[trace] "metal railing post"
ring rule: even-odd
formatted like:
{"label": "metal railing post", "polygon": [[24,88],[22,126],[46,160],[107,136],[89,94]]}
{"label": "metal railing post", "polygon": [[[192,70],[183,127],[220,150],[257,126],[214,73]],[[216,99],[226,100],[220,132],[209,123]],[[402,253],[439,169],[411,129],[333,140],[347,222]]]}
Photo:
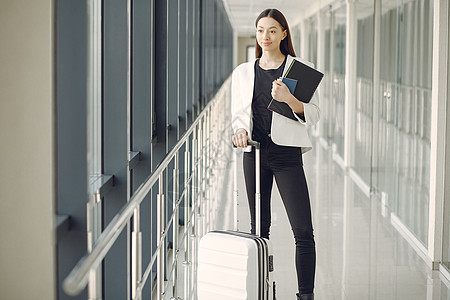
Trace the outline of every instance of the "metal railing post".
{"label": "metal railing post", "polygon": [[173,182],[173,212],[174,216],[173,225],[173,243],[172,264],[173,268],[172,283],[172,299],[177,299],[177,287],[176,285],[178,277],[178,263],[179,241],[179,210],[177,206],[179,198],[179,179],[178,181],[179,173],[179,153],[177,152],[174,159]]}
{"label": "metal railing post", "polygon": [[[198,167],[198,174],[197,172],[198,177],[197,186],[196,209],[197,217],[198,215],[197,222],[197,236],[201,238],[202,234],[201,222],[203,217],[201,208],[203,192],[202,186],[203,184],[203,171],[204,157],[203,146],[204,134],[203,136],[204,128],[204,116],[199,124],[198,145],[197,151]],[[207,110],[205,114],[207,114]]]}
{"label": "metal railing post", "polygon": [[190,255],[191,241],[190,234],[191,222],[190,218],[191,214],[190,205],[191,194],[190,185],[191,187],[190,178],[190,157],[191,159],[189,148],[189,137],[185,143],[185,155],[184,182],[185,182],[184,186],[185,190],[184,203],[185,210],[184,208],[184,247],[185,251],[183,264],[185,265],[184,272],[184,290],[183,288],[184,299],[188,299],[189,289],[189,268],[191,264],[190,259]]}
{"label": "metal railing post", "polygon": [[184,167],[185,173],[184,179],[185,185],[185,191],[184,203],[185,207],[184,212],[185,215],[184,220],[184,235],[185,251],[184,264],[186,265],[190,264],[190,232],[191,222],[190,215],[191,217],[190,210],[190,206],[191,194],[190,189],[191,183],[189,182],[190,174],[190,160],[189,141],[188,137],[185,144],[186,149],[185,150],[185,169]]}
{"label": "metal railing post", "polygon": [[208,168],[207,177],[208,177],[207,184],[207,212],[208,216],[207,225],[204,232],[205,234],[211,229],[212,219],[212,211],[213,203],[212,192],[214,185],[212,180],[213,170],[214,165],[212,163],[212,156],[214,152],[214,148],[215,142],[213,128],[214,128],[213,123],[214,113],[213,108],[215,108],[214,104],[210,109],[208,120],[208,138],[207,136],[208,144],[208,154],[207,164]]}
{"label": "metal railing post", "polygon": [[207,169],[206,170],[206,180],[205,184],[206,202],[206,224],[203,234],[207,232],[209,228],[211,220],[211,183],[212,185],[211,178],[211,169],[212,171],[211,163],[212,147],[213,143],[211,131],[211,126],[212,110],[213,106],[211,106],[208,113],[207,118],[206,142],[206,160],[205,164]]}
{"label": "metal railing post", "polygon": [[209,200],[210,184],[211,184],[210,180],[211,168],[210,164],[211,146],[212,144],[210,130],[211,125],[210,121],[211,115],[211,110],[212,106],[208,109],[208,113],[206,116],[205,127],[204,154],[205,159],[204,166],[204,183],[203,187],[204,195],[204,200],[205,214],[203,232],[203,236],[207,231],[209,225],[210,219],[210,204]]}
{"label": "metal railing post", "polygon": [[[213,107],[212,114],[210,122],[211,126],[210,130],[211,136],[211,148],[209,165],[214,166],[213,160],[212,162],[213,157],[219,157],[215,155],[221,152],[218,144],[218,134],[219,128],[218,123],[218,112],[217,110],[219,106],[217,103]],[[216,196],[215,192],[219,186],[219,180],[218,176],[214,174],[213,169],[211,167],[210,176],[211,180],[213,180],[210,185],[209,192],[210,214],[210,223],[208,227],[208,231],[215,229],[211,226],[215,223],[215,213],[214,215],[215,209],[216,201],[214,201]]]}
{"label": "metal railing post", "polygon": [[133,231],[131,237],[132,246],[131,249],[131,268],[132,272],[131,277],[131,285],[132,299],[138,300],[142,298],[136,294],[137,287],[142,278],[142,234],[140,230],[140,208],[138,207],[134,210],[133,219]]}
{"label": "metal railing post", "polygon": [[204,234],[205,228],[207,220],[207,194],[206,190],[207,182],[207,164],[208,150],[206,146],[207,142],[207,133],[208,121],[209,111],[208,109],[206,114],[205,114],[203,130],[203,135],[201,151],[202,157],[202,183],[200,188],[202,197],[201,198],[200,207],[201,207],[200,211],[202,216],[202,225],[200,235],[201,238]]}
{"label": "metal railing post", "polygon": [[210,199],[209,195],[211,182],[210,173],[211,169],[210,162],[211,141],[210,126],[211,111],[212,105],[208,110],[206,117],[205,124],[205,130],[204,137],[205,135],[204,144],[204,156],[205,160],[204,165],[204,183],[202,188],[204,195],[203,200],[204,214],[203,229],[202,236],[207,232],[210,220]]}
{"label": "metal railing post", "polygon": [[[96,240],[97,240],[101,233],[102,219],[102,210],[101,208],[102,204],[100,192],[97,190],[95,194],[91,196],[89,201],[87,204],[87,235],[88,239],[87,244],[89,254],[92,250]],[[102,299],[102,270],[101,265],[95,269],[89,272],[88,295],[89,299],[93,300],[97,300]]]}
{"label": "metal railing post", "polygon": [[164,173],[162,172],[159,176],[159,192],[157,196],[157,244],[159,248],[157,259],[157,294],[158,300],[164,299],[164,260],[165,262],[164,255],[164,241],[161,239],[164,234],[164,215],[165,217],[164,200],[163,177]]}
{"label": "metal railing post", "polygon": [[191,206],[192,216],[191,225],[192,230],[191,232],[193,238],[197,235],[197,226],[198,228],[197,219],[198,219],[196,205],[197,207],[198,189],[197,183],[198,181],[198,165],[199,167],[198,158],[198,151],[197,128],[195,128],[193,132],[193,142],[192,140],[193,145],[192,158],[192,189]]}

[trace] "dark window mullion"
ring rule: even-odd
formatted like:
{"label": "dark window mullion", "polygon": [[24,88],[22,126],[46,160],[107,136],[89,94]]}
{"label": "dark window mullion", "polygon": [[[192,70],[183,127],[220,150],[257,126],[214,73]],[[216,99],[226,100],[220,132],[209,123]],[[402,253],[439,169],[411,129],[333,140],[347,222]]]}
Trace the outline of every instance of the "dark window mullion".
{"label": "dark window mullion", "polygon": [[[114,175],[114,187],[104,198],[104,208],[105,224],[108,224],[127,201],[128,156],[127,107],[127,62],[128,58],[127,21],[127,2],[120,0],[109,0],[104,2],[103,20],[104,24],[103,49],[103,96],[104,100],[103,109],[103,119],[104,133],[103,137],[104,173]],[[105,299],[114,298],[127,298],[127,235],[124,230],[104,260],[104,273]]]}

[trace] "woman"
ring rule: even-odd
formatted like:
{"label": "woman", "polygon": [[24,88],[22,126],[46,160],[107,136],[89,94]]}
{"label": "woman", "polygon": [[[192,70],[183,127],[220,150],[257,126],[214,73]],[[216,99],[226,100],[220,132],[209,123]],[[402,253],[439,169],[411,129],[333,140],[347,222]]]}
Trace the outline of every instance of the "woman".
{"label": "woman", "polygon": [[[293,49],[288,25],[282,13],[275,9],[267,9],[262,12],[256,20],[256,61],[239,65],[232,73],[232,123],[234,135],[232,139],[235,146],[244,148],[243,168],[250,209],[252,233],[255,233],[255,157],[251,147],[247,147],[247,139],[252,139],[261,142],[261,236],[269,238],[271,220],[270,201],[273,179],[275,179],[294,234],[296,249],[295,263],[297,272],[298,290],[297,299],[306,300],[314,299],[314,283],[316,258],[309,195],[302,162],[302,154],[311,149],[312,145],[307,132],[307,126],[316,124],[321,116],[318,104],[318,96],[314,95],[309,103],[303,103],[294,97],[283,82],[276,80],[283,75],[293,59],[297,59]],[[267,106],[272,98],[289,105],[298,120],[293,120],[268,110]]]}

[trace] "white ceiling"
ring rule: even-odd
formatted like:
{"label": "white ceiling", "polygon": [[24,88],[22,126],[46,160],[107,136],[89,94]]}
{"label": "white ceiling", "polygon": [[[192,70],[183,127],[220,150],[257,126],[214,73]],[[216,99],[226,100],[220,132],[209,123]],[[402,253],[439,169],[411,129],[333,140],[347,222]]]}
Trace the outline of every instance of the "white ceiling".
{"label": "white ceiling", "polygon": [[302,11],[311,5],[317,2],[317,0],[223,0],[224,5],[229,15],[229,17],[233,27],[239,36],[255,35],[255,21],[256,19],[262,11],[268,8],[275,8],[281,11],[286,18],[290,27],[292,26],[293,22],[301,16]]}
{"label": "white ceiling", "polygon": [[[233,27],[238,36],[253,36],[255,33],[255,20],[264,9],[271,8],[275,8],[280,10],[286,18],[290,27],[293,28],[302,18],[307,17],[321,7],[328,7],[336,12],[336,19],[345,22],[346,13],[345,4],[346,0],[256,0],[222,0],[226,9]],[[356,5],[358,18],[364,18],[374,13],[374,0],[357,0]],[[398,3],[404,3],[413,0],[405,0],[401,1],[383,1],[383,11],[389,10],[399,5]]]}

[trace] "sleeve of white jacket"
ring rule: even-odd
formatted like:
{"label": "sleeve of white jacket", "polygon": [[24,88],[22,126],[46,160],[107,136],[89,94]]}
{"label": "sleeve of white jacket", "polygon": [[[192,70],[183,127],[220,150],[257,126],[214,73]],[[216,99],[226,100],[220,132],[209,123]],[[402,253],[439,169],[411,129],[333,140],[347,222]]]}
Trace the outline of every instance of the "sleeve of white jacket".
{"label": "sleeve of white jacket", "polygon": [[310,101],[309,103],[303,103],[304,109],[304,116],[305,120],[302,120],[298,115],[294,113],[294,115],[298,120],[300,122],[305,125],[311,126],[316,124],[320,119],[319,97],[319,93],[318,89],[317,89]]}
{"label": "sleeve of white jacket", "polygon": [[248,133],[250,132],[249,123],[248,118],[249,120],[248,112],[246,112],[247,107],[244,107],[244,102],[242,98],[241,90],[240,85],[241,83],[240,68],[239,66],[232,72],[231,101],[232,123],[233,134],[240,128],[244,128]]}

